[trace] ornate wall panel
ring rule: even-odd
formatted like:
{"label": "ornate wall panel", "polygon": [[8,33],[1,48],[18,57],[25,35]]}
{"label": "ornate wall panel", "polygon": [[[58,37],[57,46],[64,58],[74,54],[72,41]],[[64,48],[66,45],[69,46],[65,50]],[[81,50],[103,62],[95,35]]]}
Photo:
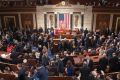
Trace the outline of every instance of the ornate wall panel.
{"label": "ornate wall panel", "polygon": [[9,29],[10,27],[19,29],[19,22],[18,15],[16,14],[0,14],[1,18],[2,28],[6,28]]}
{"label": "ornate wall panel", "polygon": [[55,28],[55,14],[52,12],[49,13],[48,12],[46,18],[47,16],[47,28],[51,28],[51,27]]}
{"label": "ornate wall panel", "polygon": [[30,13],[26,14],[28,13],[24,14],[21,14],[21,18],[22,26],[24,29],[33,29],[33,25],[34,27],[33,22],[33,14],[28,14]]}
{"label": "ornate wall panel", "polygon": [[77,29],[81,28],[82,23],[81,22],[81,13],[73,13],[73,17],[72,20],[73,18],[72,22],[73,26],[72,24],[73,28],[79,28]]}
{"label": "ornate wall panel", "polygon": [[109,28],[110,20],[110,14],[97,14],[96,19],[96,29],[105,30],[103,29]]}
{"label": "ornate wall panel", "polygon": [[120,31],[120,14],[117,14],[113,16],[113,20],[112,31],[116,31],[116,33],[119,29]]}

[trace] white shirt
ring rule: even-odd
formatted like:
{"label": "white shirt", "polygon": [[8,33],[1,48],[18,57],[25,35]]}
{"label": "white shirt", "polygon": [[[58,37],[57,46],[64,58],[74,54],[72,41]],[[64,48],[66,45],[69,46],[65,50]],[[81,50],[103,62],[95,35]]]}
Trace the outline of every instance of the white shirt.
{"label": "white shirt", "polygon": [[37,59],[39,58],[40,54],[39,52],[36,52],[35,55]]}

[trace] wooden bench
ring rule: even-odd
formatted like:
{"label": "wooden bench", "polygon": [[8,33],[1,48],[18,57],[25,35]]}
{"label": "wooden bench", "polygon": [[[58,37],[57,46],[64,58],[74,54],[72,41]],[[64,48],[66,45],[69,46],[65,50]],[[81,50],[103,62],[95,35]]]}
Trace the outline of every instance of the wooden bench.
{"label": "wooden bench", "polygon": [[55,76],[51,76],[51,78],[50,76],[48,80],[73,80],[72,77],[65,76],[63,77]]}
{"label": "wooden bench", "polygon": [[16,72],[17,71],[18,71],[17,65],[13,64],[6,63],[0,62],[0,68],[4,68],[8,66],[8,68],[9,66],[11,70]]}
{"label": "wooden bench", "polygon": [[113,72],[111,73],[107,73],[106,72],[105,77],[110,76],[112,78],[114,79],[112,80],[120,80],[120,75],[119,77],[120,73],[120,72]]}
{"label": "wooden bench", "polygon": [[3,78],[5,80],[17,80],[15,76],[16,75],[8,74],[0,73],[0,79]]}
{"label": "wooden bench", "polygon": [[[8,74],[0,73],[0,80],[2,78],[6,80],[16,80],[18,79],[14,76],[16,75]],[[50,77],[49,75],[48,80],[73,80],[72,77],[64,76],[65,77],[53,76]]]}
{"label": "wooden bench", "polygon": [[35,66],[37,64],[37,60],[35,59],[27,59],[26,67],[27,66]]}

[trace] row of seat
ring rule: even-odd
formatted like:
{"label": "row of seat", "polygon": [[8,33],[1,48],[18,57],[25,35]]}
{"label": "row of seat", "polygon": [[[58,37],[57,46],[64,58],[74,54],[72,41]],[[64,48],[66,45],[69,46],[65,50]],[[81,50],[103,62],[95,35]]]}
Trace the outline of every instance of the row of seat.
{"label": "row of seat", "polygon": [[[15,75],[8,74],[0,73],[0,79],[3,78],[5,80],[17,80],[17,77],[16,79]],[[49,80],[73,80],[72,77],[65,76],[63,77],[55,76],[51,76],[50,75]]]}
{"label": "row of seat", "polygon": [[[5,80],[17,80],[17,77],[16,79],[15,75],[8,74],[0,73],[0,79],[3,78]],[[51,76],[50,75],[49,80],[73,80],[72,77],[65,76],[61,77],[57,76]],[[106,75],[111,75],[112,76],[116,75],[116,79],[117,77],[117,75],[120,74],[120,72],[116,72],[114,73],[109,73]]]}

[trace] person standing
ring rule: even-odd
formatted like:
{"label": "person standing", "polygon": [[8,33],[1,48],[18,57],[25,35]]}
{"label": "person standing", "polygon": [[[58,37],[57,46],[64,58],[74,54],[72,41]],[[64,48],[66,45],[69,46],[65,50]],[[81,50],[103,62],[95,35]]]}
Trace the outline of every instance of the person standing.
{"label": "person standing", "polygon": [[109,61],[109,64],[111,72],[117,72],[118,70],[119,64],[118,66],[119,61],[118,57],[117,57],[115,52],[114,54],[113,52],[112,57]]}
{"label": "person standing", "polygon": [[99,70],[101,70],[105,71],[107,68],[109,61],[108,63],[108,59],[106,55],[107,54],[103,54],[101,58],[99,60]]}
{"label": "person standing", "polygon": [[67,64],[65,70],[67,76],[73,76],[74,74],[74,70],[72,62],[69,60],[68,59]]}
{"label": "person standing", "polygon": [[90,68],[88,66],[86,61],[84,61],[82,67],[80,69],[80,73],[81,75],[80,80],[89,80],[90,70]]}
{"label": "person standing", "polygon": [[39,80],[48,80],[48,70],[44,67],[46,66],[40,65],[41,66],[37,68],[37,72],[36,75],[38,79],[39,77]]}
{"label": "person standing", "polygon": [[18,70],[19,68],[18,75],[18,80],[26,80],[26,71],[23,65],[21,64],[19,65],[18,66]]}

